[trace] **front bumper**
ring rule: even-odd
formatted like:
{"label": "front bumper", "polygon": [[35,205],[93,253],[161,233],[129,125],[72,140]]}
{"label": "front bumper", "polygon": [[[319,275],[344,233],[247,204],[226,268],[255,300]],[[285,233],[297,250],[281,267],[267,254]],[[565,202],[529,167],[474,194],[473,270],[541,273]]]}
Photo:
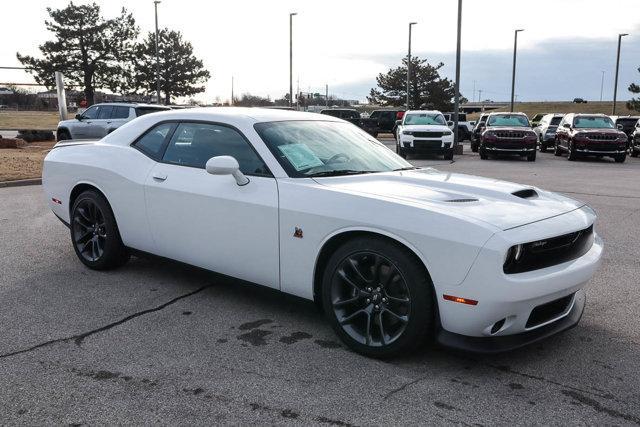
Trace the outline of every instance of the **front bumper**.
{"label": "front bumper", "polygon": [[[486,242],[464,280],[458,285],[435,285],[442,330],[437,337],[444,345],[463,348],[475,346],[486,352],[494,345],[497,351],[518,347],[568,328],[580,320],[576,311],[582,311],[584,304],[582,300],[583,289],[600,265],[603,249],[602,239],[594,233],[594,241],[588,252],[580,257],[560,264],[516,274],[504,274],[503,269],[504,257],[508,248],[516,244],[551,238],[587,228],[595,222],[595,216],[589,208],[581,208],[562,215],[497,233]],[[543,321],[532,323],[534,310],[575,294],[572,305],[563,311],[555,312]],[[476,306],[445,300],[443,295],[450,295],[477,301]],[[478,344],[486,340],[487,344]]]}
{"label": "front bumper", "polygon": [[518,334],[486,337],[474,337],[466,336],[450,332],[440,328],[436,335],[436,340],[439,344],[449,348],[468,352],[488,354],[510,351],[532,344],[572,328],[577,325],[582,316],[586,302],[586,292],[582,289],[575,293],[571,307],[565,316],[552,322],[535,329]]}
{"label": "front bumper", "polygon": [[529,147],[509,148],[505,148],[497,146],[485,146],[484,149],[491,152],[517,153],[526,153],[536,151],[535,145],[534,147]]}

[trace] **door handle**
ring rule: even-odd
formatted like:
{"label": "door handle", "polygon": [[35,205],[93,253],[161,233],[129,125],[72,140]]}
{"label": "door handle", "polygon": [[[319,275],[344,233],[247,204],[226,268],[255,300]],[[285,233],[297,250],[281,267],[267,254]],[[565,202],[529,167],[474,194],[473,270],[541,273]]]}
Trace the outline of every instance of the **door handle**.
{"label": "door handle", "polygon": [[167,178],[167,174],[158,172],[157,172],[152,175],[152,178],[157,181],[165,181]]}

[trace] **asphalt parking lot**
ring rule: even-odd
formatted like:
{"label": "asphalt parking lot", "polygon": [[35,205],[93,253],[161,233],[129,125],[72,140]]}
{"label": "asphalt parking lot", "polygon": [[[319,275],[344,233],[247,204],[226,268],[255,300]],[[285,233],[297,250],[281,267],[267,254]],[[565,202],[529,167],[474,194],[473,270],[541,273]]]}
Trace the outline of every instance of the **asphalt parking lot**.
{"label": "asphalt parking lot", "polygon": [[578,327],[528,348],[495,356],[476,356],[430,347],[417,354],[391,361],[370,360],[349,351],[341,345],[312,303],[178,264],[154,259],[135,258],[121,269],[105,273],[88,270],[75,258],[67,230],[45,206],[39,186],[0,189],[0,418],[3,424],[102,424],[125,423],[207,424],[217,423],[250,424],[321,424],[338,426],[382,424],[640,424],[640,319],[637,308],[640,268],[638,243],[640,239],[640,159],[629,158],[623,165],[607,159],[573,162],[542,152],[534,164],[519,159],[482,161],[467,148],[454,162],[425,158],[409,160],[419,166],[434,166],[445,171],[470,173],[515,181],[561,192],[590,204],[600,214],[597,229],[607,244],[603,265],[588,287],[587,308]]}

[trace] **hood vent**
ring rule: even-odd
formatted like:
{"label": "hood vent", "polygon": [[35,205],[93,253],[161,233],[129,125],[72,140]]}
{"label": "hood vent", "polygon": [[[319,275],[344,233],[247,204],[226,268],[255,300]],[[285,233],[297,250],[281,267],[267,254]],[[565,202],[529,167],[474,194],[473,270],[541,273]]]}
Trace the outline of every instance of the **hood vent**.
{"label": "hood vent", "polygon": [[511,194],[517,197],[519,197],[523,199],[533,199],[538,197],[538,193],[533,189],[521,189],[523,190],[519,190],[512,193]]}
{"label": "hood vent", "polygon": [[446,200],[446,202],[451,203],[463,203],[474,202],[478,201],[478,199],[472,198],[459,198],[461,199],[456,199]]}

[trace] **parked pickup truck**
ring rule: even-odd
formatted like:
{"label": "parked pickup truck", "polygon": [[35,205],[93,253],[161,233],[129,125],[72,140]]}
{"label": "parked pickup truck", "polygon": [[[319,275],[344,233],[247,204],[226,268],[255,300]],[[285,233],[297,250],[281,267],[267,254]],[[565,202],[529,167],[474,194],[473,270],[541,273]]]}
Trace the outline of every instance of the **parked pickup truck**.
{"label": "parked pickup truck", "polygon": [[636,128],[636,124],[639,122],[640,116],[610,116],[616,126],[617,129],[621,130],[627,134],[629,142],[629,146],[631,144],[632,136]]}
{"label": "parked pickup truck", "polygon": [[[466,113],[458,113],[458,143],[466,140],[470,140],[472,135],[473,130],[476,123],[475,121],[468,121]],[[453,126],[454,122],[453,120],[454,114],[453,112],[447,112],[443,114],[450,128],[453,130]]]}
{"label": "parked pickup truck", "polygon": [[350,122],[361,128],[375,137],[380,133],[391,133],[395,134],[396,126],[396,120],[401,119],[405,111],[400,109],[388,110],[375,110],[370,114],[368,118],[363,118],[360,113],[356,109],[336,108],[322,110],[320,114],[330,115]]}

